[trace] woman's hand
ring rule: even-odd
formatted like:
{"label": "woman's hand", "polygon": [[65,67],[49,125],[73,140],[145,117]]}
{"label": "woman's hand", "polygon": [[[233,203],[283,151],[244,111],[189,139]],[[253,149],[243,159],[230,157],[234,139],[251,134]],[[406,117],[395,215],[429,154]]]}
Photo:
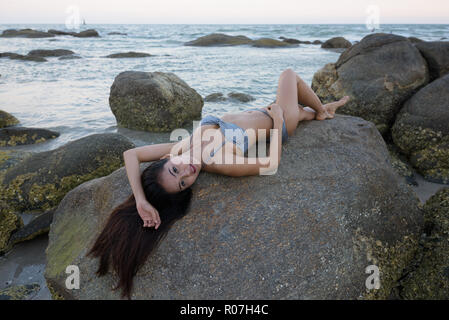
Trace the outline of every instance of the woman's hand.
{"label": "woman's hand", "polygon": [[277,104],[275,103],[269,106],[268,106],[267,110],[271,117],[272,117],[273,121],[279,121],[283,122],[283,109]]}
{"label": "woman's hand", "polygon": [[161,222],[158,211],[157,211],[148,201],[144,200],[143,201],[139,201],[136,205],[139,214],[143,221],[144,222],[143,227],[152,227],[154,226],[156,230],[159,226],[160,226]]}

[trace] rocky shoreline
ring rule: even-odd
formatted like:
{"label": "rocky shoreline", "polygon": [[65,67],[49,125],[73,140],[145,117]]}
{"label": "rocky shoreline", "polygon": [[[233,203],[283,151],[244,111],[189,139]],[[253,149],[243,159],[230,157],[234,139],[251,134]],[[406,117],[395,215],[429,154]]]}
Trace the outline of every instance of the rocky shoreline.
{"label": "rocky shoreline", "polygon": [[[391,34],[372,34],[353,44],[343,38],[333,38],[319,45],[324,49],[339,49],[343,51],[338,60],[325,66],[314,75],[312,86],[324,103],[349,95],[352,101],[332,120],[319,123],[314,121],[301,124],[284,149],[283,164],[276,176],[239,179],[203,174],[195,186],[195,197],[190,214],[174,226],[161,248],[137,276],[140,280],[133,299],[259,298],[290,299],[449,299],[448,259],[449,255],[449,189],[442,184],[449,184],[449,43],[420,41]],[[96,134],[74,141],[56,150],[27,154],[13,151],[15,145],[38,143],[57,138],[59,133],[36,128],[23,128],[14,116],[0,111],[0,147],[9,147],[0,151],[0,254],[9,254],[20,243],[49,232],[45,277],[54,298],[111,299],[119,298],[110,289],[113,277],[98,279],[93,275],[96,262],[83,256],[108,213],[131,193],[123,166],[122,152],[135,146],[121,134]],[[109,102],[118,126],[136,130],[168,132],[200,118],[204,101],[230,99],[249,102],[253,97],[231,91],[226,98],[221,92],[204,98],[174,73],[125,71],[117,75],[111,87]],[[185,43],[192,46],[228,45],[249,45],[259,47],[284,47],[302,44],[300,40],[280,38],[284,41],[213,34]],[[64,288],[64,265],[77,264],[91,281],[75,293]],[[58,50],[32,50],[25,56],[3,52],[0,57],[36,61],[50,57],[74,57],[74,51]],[[366,291],[364,267],[375,263],[382,271],[383,286],[377,291]],[[417,176],[440,184],[442,188],[422,205],[413,191],[421,184]],[[40,289],[31,283],[12,291],[0,291],[1,296],[30,298]],[[25,29],[17,31],[6,30],[0,37],[42,37],[46,34]],[[106,56],[110,58],[130,58],[152,56],[145,53],[128,52]],[[273,198],[267,199],[266,180],[277,188]],[[49,29],[48,35],[76,35]],[[340,270],[328,271],[328,264],[341,266]],[[169,289],[167,276],[178,290]],[[226,199],[216,200],[224,191],[229,195]],[[218,204],[221,209],[211,212],[210,208]],[[263,275],[263,280],[255,280],[255,274]],[[223,263],[223,259],[231,259],[233,264]],[[265,266],[275,266],[276,273]],[[177,266],[168,262],[174,260],[179,261]],[[31,217],[25,224],[23,215]],[[228,246],[237,250],[229,253]]]}

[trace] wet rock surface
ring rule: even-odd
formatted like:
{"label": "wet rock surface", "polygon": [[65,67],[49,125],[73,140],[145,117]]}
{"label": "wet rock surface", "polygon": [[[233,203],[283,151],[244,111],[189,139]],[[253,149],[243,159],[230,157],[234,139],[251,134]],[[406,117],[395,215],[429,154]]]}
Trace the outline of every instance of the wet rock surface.
{"label": "wet rock surface", "polygon": [[38,128],[20,127],[9,127],[5,128],[0,128],[0,147],[22,145],[40,143],[47,141],[48,139],[52,139],[56,138],[60,135],[58,132],[51,130]]}

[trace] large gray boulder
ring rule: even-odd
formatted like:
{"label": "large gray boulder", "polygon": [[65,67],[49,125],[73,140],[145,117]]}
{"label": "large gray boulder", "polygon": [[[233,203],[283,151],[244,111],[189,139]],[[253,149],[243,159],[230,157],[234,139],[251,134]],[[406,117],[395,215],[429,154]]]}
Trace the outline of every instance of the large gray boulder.
{"label": "large gray boulder", "polygon": [[444,41],[424,42],[415,43],[415,45],[426,60],[428,64],[430,75],[430,80],[433,80],[443,76],[449,72],[449,41]]}
{"label": "large gray boulder", "polygon": [[174,129],[190,125],[193,120],[199,120],[201,117],[201,112],[204,102],[201,96],[185,82],[173,73],[126,71],[119,74],[115,79],[111,87],[110,92],[109,102],[111,110],[116,118],[118,126],[138,130],[156,132],[168,132]]}
{"label": "large gray boulder", "polygon": [[414,91],[428,82],[429,76],[426,62],[418,50],[407,38],[391,34],[378,33],[366,36],[362,40],[341,54],[337,62],[328,64],[313,76],[312,87],[317,94],[324,103],[337,100],[346,95],[350,95],[351,99],[344,107],[338,109],[339,113],[348,114],[361,117],[375,123],[377,128],[382,134],[386,134],[391,126],[396,114],[404,102]]}
{"label": "large gray boulder", "polygon": [[[282,161],[276,175],[243,177],[237,178],[202,172],[194,185],[192,205],[187,216],[175,223],[158,248],[135,277],[133,299],[337,299],[386,298],[417,248],[417,239],[421,231],[422,217],[415,194],[392,169],[385,143],[373,124],[360,118],[338,115],[333,120],[302,122],[295,133],[283,147]],[[82,299],[119,299],[121,293],[111,290],[117,278],[112,273],[97,279],[98,260],[84,257],[113,209],[132,193],[124,167],[107,176],[86,182],[68,193],[57,208],[50,230],[47,251],[46,280],[55,297]],[[366,267],[373,264],[379,266],[381,286],[379,290],[368,291],[365,285],[368,276],[365,272]],[[78,265],[80,272],[80,289],[68,290],[65,286],[67,265]],[[142,170],[149,164],[140,164]]]}
{"label": "large gray boulder", "polygon": [[449,74],[432,82],[420,90],[406,102],[397,116],[396,120],[392,129],[392,135],[394,143],[398,146],[401,152],[409,156],[411,163],[426,179],[441,183],[449,183]]}

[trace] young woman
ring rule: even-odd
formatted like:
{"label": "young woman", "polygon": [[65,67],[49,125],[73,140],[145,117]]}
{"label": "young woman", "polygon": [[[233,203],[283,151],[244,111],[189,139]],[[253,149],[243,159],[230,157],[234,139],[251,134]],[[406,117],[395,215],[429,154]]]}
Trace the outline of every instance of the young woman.
{"label": "young woman", "polygon": [[[100,265],[96,275],[101,276],[106,274],[111,264],[119,279],[116,289],[122,288],[122,295],[130,298],[133,277],[174,222],[186,214],[192,194],[191,187],[201,171],[212,172],[232,176],[257,175],[264,171],[272,172],[276,170],[281,158],[281,146],[294,132],[299,122],[306,120],[323,120],[334,117],[335,111],[349,100],[347,96],[338,101],[324,105],[313,91],[291,68],[284,70],[280,75],[275,103],[265,108],[251,109],[241,113],[227,114],[221,118],[205,116],[189,138],[177,142],[144,146],[124,151],[125,167],[133,194],[112,212],[103,230],[96,240],[88,255],[100,258]],[[271,141],[268,157],[258,157],[251,159],[245,156],[247,150],[261,138],[260,134]],[[154,161],[140,174],[140,163]],[[275,134],[270,138],[271,128]]]}

